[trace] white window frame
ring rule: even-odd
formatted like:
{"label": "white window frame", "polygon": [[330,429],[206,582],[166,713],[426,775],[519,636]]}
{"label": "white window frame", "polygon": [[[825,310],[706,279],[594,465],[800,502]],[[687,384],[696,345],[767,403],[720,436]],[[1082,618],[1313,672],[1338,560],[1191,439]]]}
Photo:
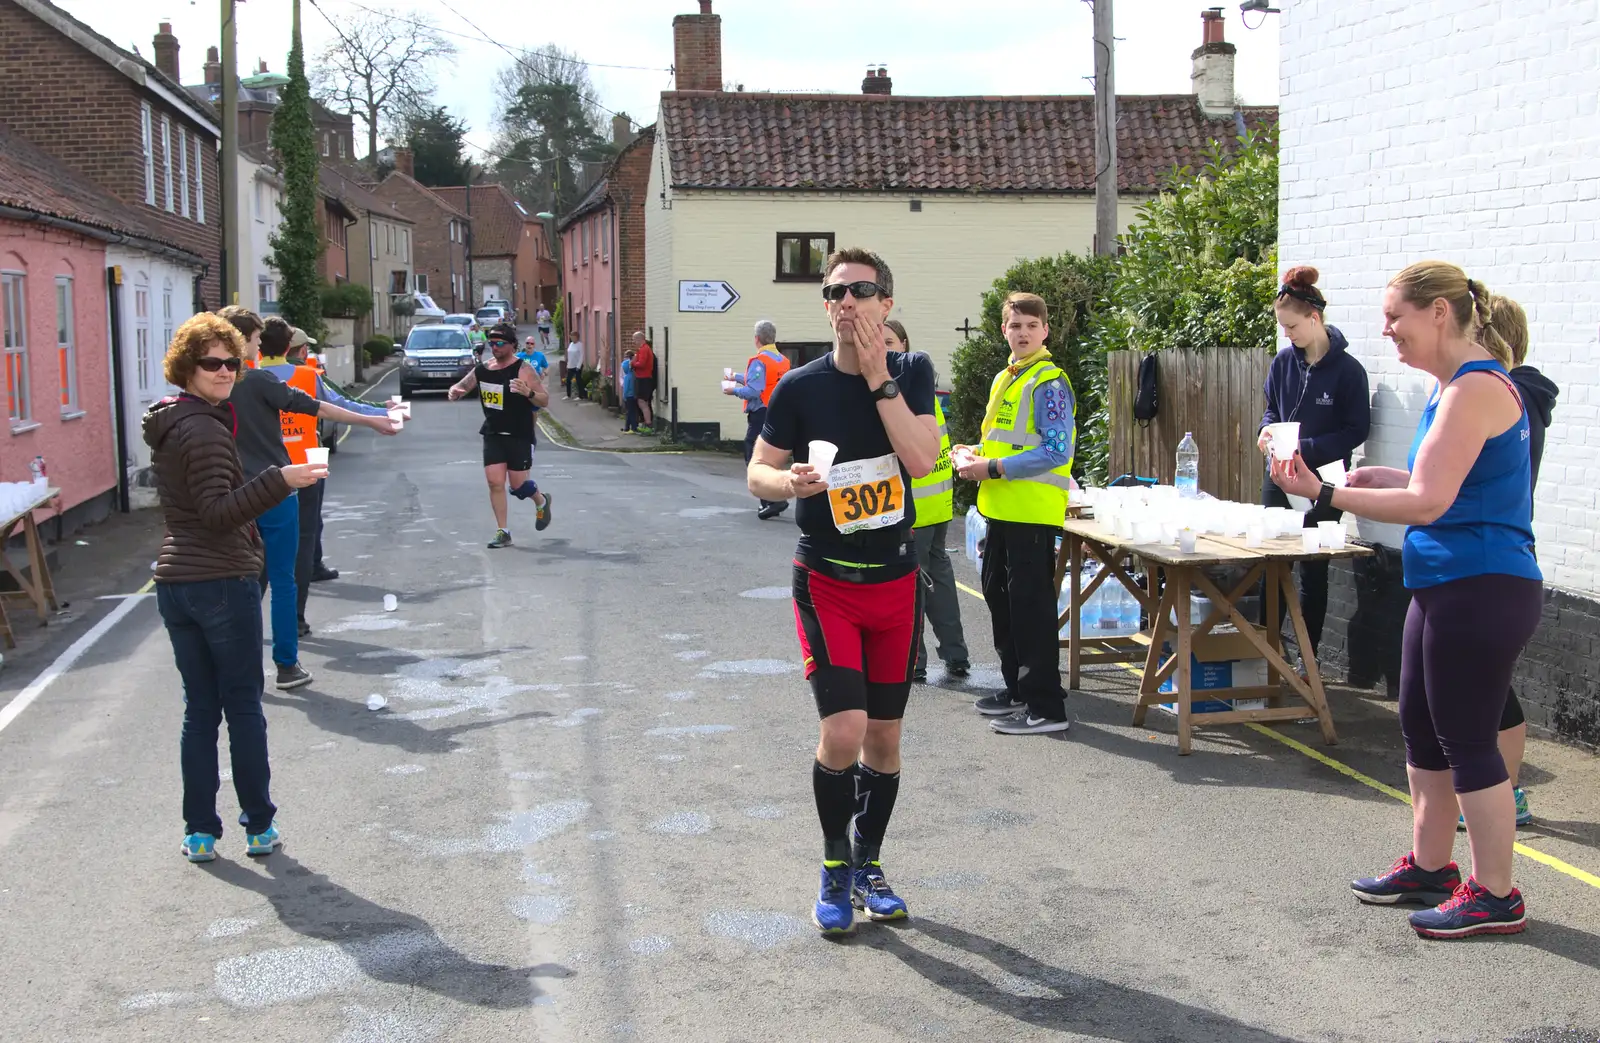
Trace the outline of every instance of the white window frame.
{"label": "white window frame", "polygon": [[322,135],[321,148],[321,153],[322,157],[326,158],[330,156],[330,144],[328,132],[324,131]]}
{"label": "white window frame", "polygon": [[163,113],[161,121],[162,145],[162,168],[165,209],[170,213],[176,213],[173,175],[172,130],[170,117]]}
{"label": "white window frame", "polygon": [[145,202],[153,207],[156,203],[156,183],[155,178],[152,105],[148,102],[143,102],[141,112],[141,124],[145,174]]}
{"label": "white window frame", "polygon": [[411,260],[410,251],[410,230],[402,227],[400,230],[402,238],[402,260],[409,264]]}
{"label": "white window frame", "polygon": [[79,403],[76,347],[74,279],[70,276],[57,276],[55,280],[57,319],[57,344],[59,369],[65,379],[62,388],[61,412],[64,417],[81,414]]}
{"label": "white window frame", "polygon": [[341,133],[340,135],[337,135],[338,145],[338,156],[341,160],[346,158],[346,142]]}
{"label": "white window frame", "polygon": [[173,339],[175,326],[174,317],[174,301],[173,297],[174,289],[172,281],[169,277],[164,280],[162,295],[162,327],[163,335],[159,346],[162,357]]}
{"label": "white window frame", "polygon": [[195,219],[199,224],[205,224],[202,138],[198,135],[194,136],[194,165]]}
{"label": "white window frame", "polygon": [[28,362],[26,299],[26,274],[20,271],[0,271],[0,349],[4,355],[9,420],[13,431],[32,425],[31,401]]}
{"label": "white window frame", "polygon": [[610,226],[611,220],[609,212],[601,214],[601,238],[600,249],[602,261],[609,261],[610,231]]}
{"label": "white window frame", "polygon": [[188,136],[186,128],[179,126],[178,131],[178,147],[179,161],[180,209],[181,215],[186,219],[191,216],[190,197]]}
{"label": "white window frame", "polygon": [[135,349],[136,384],[140,392],[150,392],[153,384],[151,366],[151,323],[150,306],[151,302],[150,289],[147,277],[141,272],[135,277],[134,292]]}
{"label": "white window frame", "polygon": [[429,292],[428,287],[428,277],[426,273],[413,273],[413,278],[415,285],[415,293],[426,294]]}

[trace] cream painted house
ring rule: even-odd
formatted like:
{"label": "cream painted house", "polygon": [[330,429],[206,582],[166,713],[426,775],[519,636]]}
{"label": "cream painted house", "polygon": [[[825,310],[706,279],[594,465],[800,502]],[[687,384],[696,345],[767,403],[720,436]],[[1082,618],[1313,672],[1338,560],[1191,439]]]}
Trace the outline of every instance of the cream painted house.
{"label": "cream painted house", "polygon": [[[895,97],[886,71],[870,69],[859,96],[723,92],[720,69],[697,70],[695,62],[720,60],[720,16],[707,12],[676,17],[678,82],[706,88],[663,93],[645,200],[647,324],[659,359],[657,410],[669,419],[675,391],[678,421],[689,437],[740,437],[743,430],[739,401],[719,391],[723,367],[741,367],[752,351],[752,326],[763,318],[777,324],[780,348],[798,365],[829,351],[832,339],[820,292],[822,260],[834,249],[857,245],[879,251],[895,273],[894,316],[904,321],[915,349],[930,354],[947,389],[953,355],[969,328],[979,327],[982,294],[1018,259],[1094,249],[1094,121],[1092,97]],[[1198,165],[1213,140],[1226,149],[1245,130],[1275,121],[1275,109],[1218,107],[1212,98],[1232,98],[1232,46],[1220,41],[1220,24],[1205,20],[1209,35],[1192,55],[1196,94],[1118,98],[1119,216],[1124,228],[1176,165]]]}

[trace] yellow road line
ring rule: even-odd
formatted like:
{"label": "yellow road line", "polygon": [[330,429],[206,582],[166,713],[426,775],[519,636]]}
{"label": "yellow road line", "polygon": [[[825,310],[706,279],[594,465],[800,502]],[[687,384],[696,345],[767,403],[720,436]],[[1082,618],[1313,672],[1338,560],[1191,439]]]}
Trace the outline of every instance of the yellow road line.
{"label": "yellow road line", "polygon": [[154,589],[154,578],[152,577],[136,592],[139,594],[148,594]]}
{"label": "yellow road line", "polygon": [[[1253,722],[1246,722],[1246,727],[1260,734],[1271,738],[1329,768],[1370,788],[1409,805],[1411,801],[1409,794],[1381,782],[1273,728]],[[1517,841],[1514,845],[1514,852],[1600,890],[1600,877]],[[956,585],[960,590],[981,599],[981,593],[957,581]],[[1126,663],[1117,665],[1133,674],[1142,675],[1142,668]]]}

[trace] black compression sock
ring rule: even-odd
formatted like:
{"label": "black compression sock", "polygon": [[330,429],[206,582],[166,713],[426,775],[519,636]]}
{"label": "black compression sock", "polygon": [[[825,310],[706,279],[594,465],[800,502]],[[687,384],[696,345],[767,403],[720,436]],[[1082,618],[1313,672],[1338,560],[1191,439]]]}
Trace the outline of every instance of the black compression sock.
{"label": "black compression sock", "polygon": [[900,778],[900,772],[889,773],[876,771],[863,764],[857,764],[857,811],[853,820],[855,839],[855,864],[862,865],[878,860],[881,847],[896,800]]}
{"label": "black compression sock", "polygon": [[851,859],[850,824],[856,803],[856,765],[838,770],[829,769],[819,762],[814,762],[813,771],[814,793],[825,846],[824,861],[849,863]]}

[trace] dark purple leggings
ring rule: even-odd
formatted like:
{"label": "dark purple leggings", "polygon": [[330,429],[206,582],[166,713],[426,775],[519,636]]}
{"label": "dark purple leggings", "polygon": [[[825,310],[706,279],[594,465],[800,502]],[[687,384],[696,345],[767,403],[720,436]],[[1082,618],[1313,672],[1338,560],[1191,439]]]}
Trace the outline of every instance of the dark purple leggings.
{"label": "dark purple leggings", "polygon": [[1498,574],[1469,577],[1414,591],[1405,622],[1398,708],[1410,766],[1432,771],[1452,770],[1455,792],[1468,793],[1489,788],[1509,779],[1496,743],[1515,663],[1539,624],[1542,602],[1542,584],[1534,580]]}

